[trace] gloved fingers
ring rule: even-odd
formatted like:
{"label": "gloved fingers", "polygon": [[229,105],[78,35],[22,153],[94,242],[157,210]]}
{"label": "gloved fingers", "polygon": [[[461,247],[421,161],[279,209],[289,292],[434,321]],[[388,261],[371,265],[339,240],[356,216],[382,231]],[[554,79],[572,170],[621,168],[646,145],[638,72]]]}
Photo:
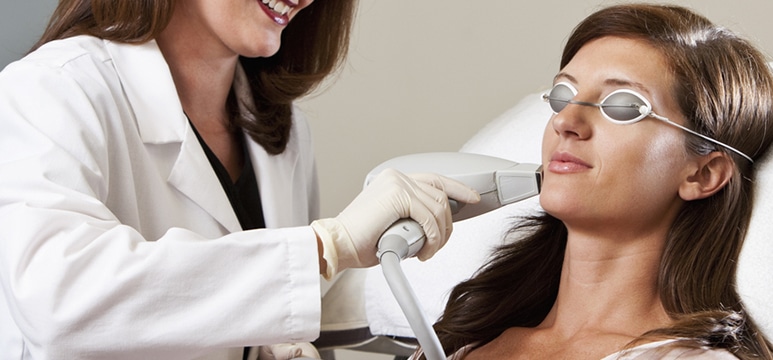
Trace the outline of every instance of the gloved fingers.
{"label": "gloved fingers", "polygon": [[424,245],[417,255],[423,261],[428,259],[444,245],[450,235],[450,230],[452,226],[452,221],[448,197],[444,191],[433,184],[444,186],[443,180],[431,175],[426,176],[424,181],[419,181],[394,169],[385,169],[369,187],[376,185],[377,180],[380,188],[394,189],[394,193],[381,197],[384,201],[383,206],[389,206],[394,214],[398,214],[398,219],[391,220],[389,225],[400,218],[412,218],[421,226],[425,234],[426,240]]}
{"label": "gloved fingers", "polygon": [[286,346],[290,344],[278,344],[274,345],[264,345],[259,347],[258,360],[286,360],[295,358],[299,356],[300,352],[296,351],[292,346]]}
{"label": "gloved fingers", "polygon": [[411,218],[417,222],[423,229],[425,237],[425,243],[416,255],[421,261],[425,261],[433,256],[446,242],[445,234],[441,232],[437,219],[430,209],[422,206],[421,207],[417,207],[411,211]]}
{"label": "gloved fingers", "polygon": [[[418,260],[425,261],[432,257],[438,250],[444,246],[450,237],[453,229],[452,215],[448,203],[449,198],[466,203],[476,203],[480,201],[480,196],[475,190],[460,182],[437,174],[429,173],[419,173],[409,175],[422,189],[424,193],[432,197],[436,203],[441,204],[442,208],[438,208],[424,198],[422,203],[429,208],[434,216],[434,219],[424,218],[420,221],[416,219],[418,216],[416,211],[412,209],[413,218],[419,222],[425,232],[426,239],[425,244],[417,254]],[[418,198],[422,199],[421,195],[416,194]],[[437,234],[433,231],[438,228]],[[431,223],[436,222],[436,227]],[[441,191],[433,190],[433,188]]]}
{"label": "gloved fingers", "polygon": [[334,219],[323,219],[311,224],[324,246],[323,256],[332,274],[350,267],[366,267],[379,263],[375,252],[377,239],[391,224],[402,218],[413,218],[422,226],[427,238],[424,248],[417,254],[420,260],[428,259],[445,244],[452,230],[452,219],[448,201],[449,197],[461,202],[472,203],[479,201],[479,195],[472,189],[457,181],[434,174],[419,174],[412,177],[393,169],[385,169]]}
{"label": "gloved fingers", "polygon": [[419,183],[417,187],[411,207],[411,216],[422,228],[426,238],[425,243],[421,250],[417,253],[417,257],[422,261],[429,259],[445,244],[450,236],[452,228],[452,220],[450,208],[445,193],[427,184]]}
{"label": "gloved fingers", "polygon": [[412,194],[394,205],[407,202],[410,207],[410,214],[402,213],[400,217],[410,217],[417,221],[423,229],[426,237],[425,244],[417,254],[418,260],[425,261],[432,257],[439,249],[443,247],[451,235],[453,227],[453,222],[448,199],[452,198],[467,203],[474,203],[480,201],[480,196],[475,190],[460,182],[437,174],[429,173],[420,173],[408,175],[404,175],[395,170],[387,169],[393,172],[396,180],[405,182],[406,190],[410,190]]}
{"label": "gloved fingers", "polygon": [[429,241],[435,241],[434,235],[437,235],[437,241],[440,241],[440,245],[443,245],[450,235],[453,221],[448,198],[445,192],[425,183],[419,182],[415,184],[418,190],[414,195],[420,202],[413,204],[411,211],[412,213],[416,212],[415,208],[419,206],[425,207],[430,213],[433,218],[428,220],[432,220],[436,225],[437,233],[431,233],[425,230]]}
{"label": "gloved fingers", "polygon": [[411,199],[413,192],[408,190],[415,186],[415,182],[406,175],[394,169],[388,168],[377,175],[371,182],[355,199],[350,205],[357,206],[361,201],[376,201],[381,208],[394,215],[394,219],[390,220],[390,224],[398,219],[408,217],[410,209]]}
{"label": "gloved fingers", "polygon": [[319,359],[320,355],[314,346],[309,343],[285,343],[281,344],[277,344],[261,346],[259,350],[258,360],[288,360],[302,357],[309,358]]}
{"label": "gloved fingers", "polygon": [[413,173],[408,176],[416,181],[431,185],[445,192],[447,197],[462,202],[472,204],[476,203],[480,201],[480,195],[475,190],[463,183],[458,181],[438,174],[430,173]]}
{"label": "gloved fingers", "polygon": [[315,346],[310,343],[306,342],[302,343],[295,343],[297,347],[301,349],[301,356],[309,358],[317,359],[321,359],[321,356],[317,350]]}

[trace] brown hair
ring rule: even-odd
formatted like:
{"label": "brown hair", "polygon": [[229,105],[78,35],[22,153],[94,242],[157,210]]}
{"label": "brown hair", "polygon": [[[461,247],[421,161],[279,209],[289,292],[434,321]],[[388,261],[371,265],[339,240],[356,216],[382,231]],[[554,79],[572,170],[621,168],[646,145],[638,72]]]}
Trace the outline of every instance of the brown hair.
{"label": "brown hair", "polygon": [[[233,90],[228,102],[233,124],[244,129],[271,154],[278,154],[285,150],[292,124],[292,102],[314,90],[329,75],[338,69],[346,56],[357,0],[337,0],[333,1],[315,1],[297,15],[284,31],[282,37],[282,45],[277,54],[268,58],[239,58],[247,75],[255,106],[251,117],[239,116]],[[50,41],[78,35],[90,35],[113,41],[129,43],[141,43],[154,39],[169,23],[176,0],[61,0],[40,40],[33,46],[32,51]]]}
{"label": "brown hair", "polygon": [[[561,68],[568,64],[580,48],[592,40],[607,36],[614,36],[644,40],[661,51],[667,59],[681,110],[688,120],[688,127],[730,145],[758,160],[773,141],[771,125],[773,114],[773,79],[762,54],[746,41],[683,7],[635,4],[608,7],[590,15],[577,26],[568,40],[561,61]],[[687,338],[686,345],[726,348],[740,358],[773,358],[773,348],[746,313],[735,287],[736,263],[747,231],[752,209],[754,168],[751,162],[729,151],[737,166],[728,185],[712,197],[685,203],[669,232],[659,271],[659,292],[664,307],[675,323],[671,327],[649,331],[643,337]],[[453,353],[468,345],[480,346],[494,339],[509,327],[534,327],[544,319],[556,298],[567,233],[562,223],[547,213],[524,220],[512,230],[513,234],[528,231],[526,238],[499,248],[490,262],[471,279],[456,286],[452,292],[444,313],[435,327],[447,353]],[[696,137],[687,136],[686,145],[689,151],[700,154],[712,151],[726,151]]]}

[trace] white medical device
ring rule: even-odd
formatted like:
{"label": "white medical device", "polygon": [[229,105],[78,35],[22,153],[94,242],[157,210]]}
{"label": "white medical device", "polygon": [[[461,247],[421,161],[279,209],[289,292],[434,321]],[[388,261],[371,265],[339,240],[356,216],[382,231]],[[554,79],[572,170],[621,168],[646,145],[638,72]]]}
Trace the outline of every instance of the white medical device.
{"label": "white medical device", "polygon": [[[378,173],[387,168],[392,168],[405,173],[436,173],[462,182],[476,190],[481,196],[481,201],[476,204],[463,204],[450,199],[454,221],[462,220],[482,214],[506,205],[538,195],[541,187],[542,167],[537,164],[523,164],[504,159],[478,154],[451,152],[436,152],[407,155],[391,159],[379,165],[368,174],[365,182],[366,186]],[[424,244],[425,236],[421,227],[412,219],[400,219],[384,232],[379,241],[377,254],[385,277],[390,288],[408,321],[428,360],[442,360],[446,359],[442,346],[429,321],[419,305],[418,300],[400,266],[401,260],[415,255]]]}

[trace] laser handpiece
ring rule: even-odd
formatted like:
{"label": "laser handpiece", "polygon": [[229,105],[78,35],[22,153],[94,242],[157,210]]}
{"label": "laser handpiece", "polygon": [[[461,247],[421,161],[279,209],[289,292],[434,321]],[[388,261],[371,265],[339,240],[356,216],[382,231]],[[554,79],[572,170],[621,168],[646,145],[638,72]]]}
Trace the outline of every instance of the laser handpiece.
{"label": "laser handpiece", "polygon": [[[541,187],[542,171],[541,165],[514,162],[509,160],[478,154],[451,152],[436,152],[407,155],[391,159],[374,168],[368,175],[365,182],[365,186],[380,172],[387,168],[393,168],[404,173],[436,173],[462,182],[476,190],[481,196],[481,202],[474,204],[459,203],[450,199],[453,220],[458,221],[480,215],[505,205],[517,202],[538,195]],[[400,266],[401,260],[415,255],[422,247],[426,238],[421,226],[411,219],[401,219],[396,222],[382,234],[379,240],[377,253],[385,278],[417,338],[428,360],[442,360],[446,359],[441,345],[406,278]]]}
{"label": "laser handpiece", "polygon": [[[523,200],[539,194],[541,186],[542,168],[539,164],[519,163],[504,159],[480,154],[452,152],[433,152],[407,155],[394,158],[384,162],[373,169],[367,176],[365,182],[366,186],[377,175],[386,168],[393,168],[404,173],[436,173],[459,181],[476,190],[481,196],[481,201],[475,204],[460,203],[450,199],[453,221],[459,221],[485,213],[505,205]],[[411,220],[400,220],[382,235],[382,240],[386,235],[399,234],[406,230],[400,226]],[[415,255],[413,250],[407,257]]]}

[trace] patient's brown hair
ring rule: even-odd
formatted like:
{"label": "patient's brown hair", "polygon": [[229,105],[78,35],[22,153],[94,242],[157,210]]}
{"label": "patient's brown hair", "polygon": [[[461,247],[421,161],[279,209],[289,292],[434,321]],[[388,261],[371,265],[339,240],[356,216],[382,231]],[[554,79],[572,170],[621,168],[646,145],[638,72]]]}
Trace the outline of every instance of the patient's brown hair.
{"label": "patient's brown hair", "polygon": [[[643,40],[662,51],[669,64],[681,110],[688,120],[688,127],[736,148],[757,160],[767,151],[773,138],[773,80],[763,56],[748,42],[683,7],[647,5],[620,5],[603,9],[588,17],[575,28],[563,52],[561,68],[568,64],[580,48],[592,40],[607,36],[616,36]],[[710,198],[687,202],[670,229],[659,271],[659,291],[664,307],[674,321],[673,326],[648,332],[643,338],[686,338],[686,345],[725,348],[740,358],[773,358],[773,349],[746,312],[735,287],[736,265],[751,216],[755,167],[751,162],[729,151],[736,164],[735,173],[726,187]],[[435,328],[448,355],[469,345],[476,347],[488,343],[509,327],[533,327],[541,323],[556,299],[567,234],[562,222],[546,213],[523,220],[511,231],[511,235],[527,233],[526,237],[497,249],[491,260],[471,279],[456,286],[452,292],[444,313]],[[686,138],[686,148],[693,153],[704,154],[711,151],[726,151],[689,134]]]}
{"label": "patient's brown hair", "polygon": [[[253,119],[238,115],[238,108],[233,92],[229,98],[229,108],[234,126],[241,126],[270,153],[277,154],[283,152],[287,143],[292,123],[292,102],[316,89],[326,77],[337,70],[346,56],[351,29],[355,14],[356,0],[337,0],[333,1],[315,1],[297,15],[284,31],[282,37],[282,45],[277,54],[268,58],[239,58],[247,75],[255,104]],[[129,43],[141,43],[154,39],[169,23],[176,1],[172,0],[61,0],[40,40],[33,46],[32,51],[50,41],[78,35],[90,35],[113,41]]]}

